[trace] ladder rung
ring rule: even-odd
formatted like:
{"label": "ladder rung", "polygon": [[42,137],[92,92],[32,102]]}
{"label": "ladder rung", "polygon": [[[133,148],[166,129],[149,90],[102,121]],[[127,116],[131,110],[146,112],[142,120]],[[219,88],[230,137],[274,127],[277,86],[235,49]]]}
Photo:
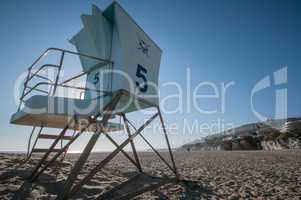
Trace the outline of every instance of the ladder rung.
{"label": "ladder rung", "polygon": [[[45,153],[49,151],[49,149],[45,149],[35,148],[37,149],[33,149],[32,152],[36,152]],[[52,149],[51,152],[58,152],[62,149]]]}
{"label": "ladder rung", "polygon": [[[57,139],[58,137],[58,135],[53,135],[45,134],[41,134],[40,133],[39,138],[44,139]],[[66,140],[70,140],[74,137],[70,136],[62,136],[62,138],[60,139]]]}

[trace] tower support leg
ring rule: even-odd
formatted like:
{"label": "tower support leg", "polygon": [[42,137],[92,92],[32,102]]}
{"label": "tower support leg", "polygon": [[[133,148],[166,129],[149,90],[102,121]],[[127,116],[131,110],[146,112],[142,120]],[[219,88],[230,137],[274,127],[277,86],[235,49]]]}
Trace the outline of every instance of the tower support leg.
{"label": "tower support leg", "polygon": [[165,126],[163,118],[159,107],[157,107],[159,116],[163,130],[165,137],[169,152],[170,156],[173,166],[175,175],[178,180],[180,179],[177,169],[174,158],[170,144],[169,140]]}
{"label": "tower support leg", "polygon": [[[138,156],[135,146],[133,139],[131,139],[130,142],[132,149],[134,157],[136,161],[138,170],[141,172],[142,172],[142,169]],[[128,134],[128,137],[131,138],[131,134],[127,119],[125,115],[126,114],[122,114],[123,119],[126,130]]]}
{"label": "tower support leg", "polygon": [[[99,127],[96,126],[96,131],[90,139],[84,150],[80,156],[74,167],[72,169],[64,185],[64,191],[60,197],[58,198],[61,199],[67,199],[74,182],[76,179],[79,173],[83,167],[87,160],[100,135],[103,130],[106,126],[108,121],[111,117],[112,113],[120,99],[121,95],[122,94],[117,94],[112,100],[104,109],[103,114],[103,118],[99,125],[101,126]],[[92,119],[90,120],[96,122],[96,120],[99,115],[99,114]]]}
{"label": "tower support leg", "polygon": [[91,170],[89,174],[73,187],[71,191],[69,191],[63,195],[60,199],[67,199],[73,195],[80,190],[82,186],[86,184],[92,177],[108,163],[123,149],[126,145],[130,143],[130,140],[134,139],[137,135],[141,134],[141,133],[145,127],[151,123],[158,115],[158,113],[157,113],[154,115],[144,124],[129,138],[126,140],[116,149],[103,160]]}
{"label": "tower support leg", "polygon": [[37,143],[39,135],[40,135],[43,129],[43,126],[39,128],[41,129],[39,130],[33,145],[31,148],[31,151],[30,148],[30,142],[33,134],[36,127],[34,127],[31,133],[28,145],[28,152],[26,161],[29,160],[33,152],[33,150],[35,147]]}
{"label": "tower support leg", "polygon": [[31,145],[31,140],[36,127],[37,126],[34,126],[31,132],[28,142],[27,154],[27,158],[26,161],[28,159],[31,152],[30,151],[30,145],[31,147],[30,143]]}

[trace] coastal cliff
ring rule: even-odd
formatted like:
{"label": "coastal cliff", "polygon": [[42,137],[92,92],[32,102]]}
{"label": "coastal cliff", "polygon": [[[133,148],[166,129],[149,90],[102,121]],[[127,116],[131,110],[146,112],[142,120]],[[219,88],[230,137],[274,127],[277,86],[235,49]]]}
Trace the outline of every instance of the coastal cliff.
{"label": "coastal cliff", "polygon": [[291,149],[297,149],[301,148],[301,118],[287,118],[289,119],[274,120],[270,120],[263,122],[247,124],[221,133],[211,135],[201,139],[184,145],[180,147],[180,150],[190,151],[207,150],[268,150]]}

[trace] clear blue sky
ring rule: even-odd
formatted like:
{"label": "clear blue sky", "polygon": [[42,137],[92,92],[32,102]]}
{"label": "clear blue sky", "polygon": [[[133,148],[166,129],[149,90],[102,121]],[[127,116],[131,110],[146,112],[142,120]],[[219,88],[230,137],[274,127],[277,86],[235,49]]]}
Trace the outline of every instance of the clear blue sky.
{"label": "clear blue sky", "polygon": [[[229,89],[226,98],[226,108],[224,113],[219,112],[215,114],[201,114],[192,108],[191,113],[184,109],[184,113],[164,114],[167,124],[176,124],[183,128],[183,118],[191,122],[197,120],[201,123],[214,123],[217,119],[221,119],[236,126],[258,120],[251,111],[250,104],[250,93],[255,84],[261,79],[284,66],[288,66],[288,84],[282,86],[288,89],[288,117],[301,116],[300,102],[301,66],[301,3],[297,0],[255,0],[251,1],[227,0],[198,0],[192,1],[172,0],[132,1],[120,0],[119,2],[145,31],[155,40],[163,50],[160,74],[160,80],[162,97],[174,92],[175,88],[161,85],[168,81],[177,81],[185,90],[186,86],[186,79],[185,75],[187,67],[191,69],[192,88],[203,81],[210,81],[217,85],[234,81],[235,85]],[[59,0],[43,1],[6,1],[0,2],[0,42],[1,74],[0,85],[2,86],[1,97],[0,128],[0,150],[25,150],[30,128],[8,124],[11,115],[18,109],[13,100],[13,89],[15,80],[34,60],[46,47],[58,47],[74,50],[72,45],[67,42],[82,26],[79,14],[90,13],[92,2],[101,8],[105,8],[112,1],[63,1]],[[256,108],[271,118],[274,114],[275,88],[271,87],[262,92],[256,100]],[[197,130],[192,134],[183,134],[178,132],[171,135],[171,142],[175,147],[203,136]],[[205,109],[220,108],[220,102],[215,99],[211,100],[207,99],[198,103]],[[175,100],[169,100],[167,107],[172,108],[177,105]],[[153,136],[153,141],[163,147],[158,136]],[[79,143],[71,150],[80,150],[82,143]],[[210,90],[205,89],[199,93],[210,94]],[[105,150],[113,148],[104,143]],[[120,140],[124,137],[119,134],[116,139]],[[184,105],[190,100],[184,97]],[[138,148],[142,149],[143,145],[139,143]],[[102,150],[99,145],[95,150]]]}

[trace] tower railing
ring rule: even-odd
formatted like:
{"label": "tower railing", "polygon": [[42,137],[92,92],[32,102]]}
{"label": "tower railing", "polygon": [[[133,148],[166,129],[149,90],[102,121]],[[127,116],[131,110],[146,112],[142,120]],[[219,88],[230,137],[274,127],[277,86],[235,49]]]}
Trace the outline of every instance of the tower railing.
{"label": "tower railing", "polygon": [[[82,57],[94,60],[103,64],[100,66],[113,65],[113,62],[109,60],[100,58],[93,56],[72,51],[58,48],[48,48],[36,59],[28,69],[26,78],[24,82],[23,87],[22,93],[19,99],[20,100],[18,108],[19,112],[21,108],[25,102],[25,98],[27,97],[34,91],[50,96],[55,96],[56,92],[58,88],[67,88],[71,89],[80,90],[83,92],[90,91],[98,93],[102,93],[104,95],[108,95],[112,93],[109,91],[103,91],[95,89],[91,89],[91,88],[66,85],[71,81],[81,77],[87,74],[95,68],[93,68],[87,71],[84,71],[68,79],[64,80],[60,82],[60,76],[64,63],[64,59],[66,54],[76,55]],[[46,57],[50,52],[56,52],[60,53],[59,64],[49,64],[37,65],[39,61]],[[55,80],[51,80],[51,78],[42,75],[39,73],[48,68],[53,68],[57,69],[54,79]],[[36,77],[44,80],[37,83],[31,87],[30,82]],[[41,86],[46,86],[50,86],[48,90],[41,89]]]}

